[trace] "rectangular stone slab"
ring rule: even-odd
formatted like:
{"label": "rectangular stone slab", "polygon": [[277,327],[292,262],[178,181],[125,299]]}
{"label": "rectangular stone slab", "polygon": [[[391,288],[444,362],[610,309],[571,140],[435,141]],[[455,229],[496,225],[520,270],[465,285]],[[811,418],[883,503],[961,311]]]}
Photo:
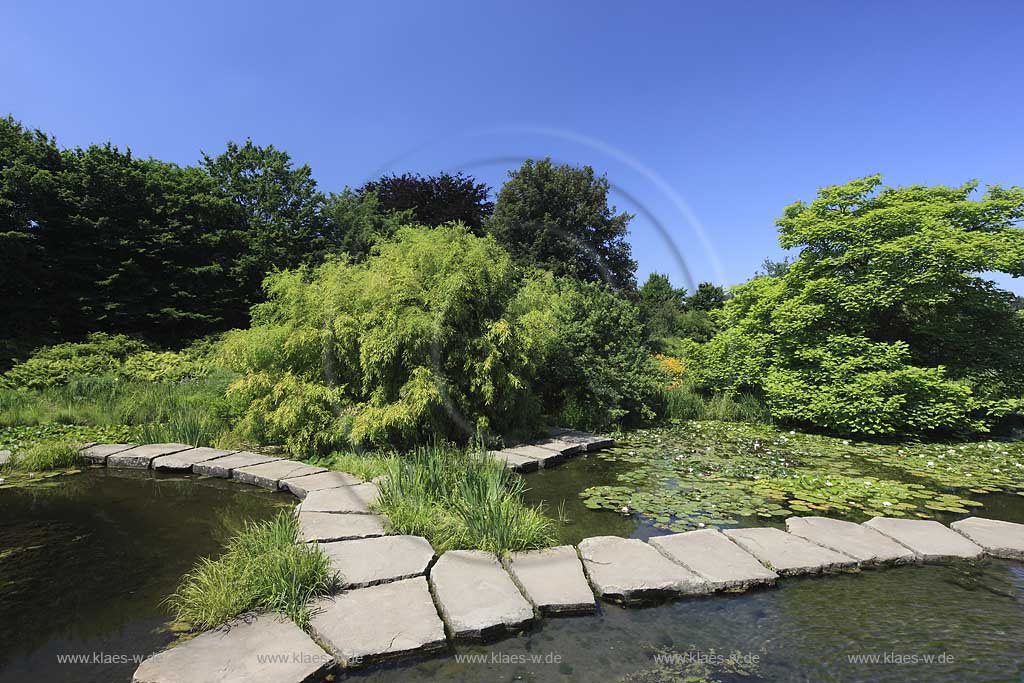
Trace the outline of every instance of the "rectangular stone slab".
{"label": "rectangular stone slab", "polygon": [[148,469],[155,458],[192,449],[191,445],[176,443],[166,443],[164,444],[153,444],[141,445],[134,448],[109,455],[106,460],[107,467],[118,468]]}
{"label": "rectangular stone slab", "polygon": [[445,552],[431,569],[429,580],[449,632],[453,638],[482,640],[520,629],[531,623],[533,616],[532,608],[493,554],[481,551],[458,550]]}
{"label": "rectangular stone slab", "polygon": [[575,442],[558,438],[549,438],[530,443],[531,445],[556,451],[568,456],[582,453],[587,449],[584,443]]}
{"label": "rectangular stone slab", "polygon": [[983,548],[987,554],[997,557],[1012,559],[1024,559],[1024,524],[975,517],[971,517],[951,523],[951,528]]}
{"label": "rectangular stone slab", "polygon": [[952,558],[976,558],[983,554],[982,548],[958,533],[933,520],[925,520],[875,517],[863,524],[875,529],[916,553],[923,561],[929,562]]}
{"label": "rectangular stone slab", "polygon": [[535,460],[540,468],[551,466],[563,462],[567,457],[566,455],[557,451],[532,445],[524,445],[505,449],[505,452],[522,457],[530,458]]}
{"label": "rectangular stone slab", "polygon": [[323,543],[318,546],[330,558],[333,570],[339,572],[344,588],[359,588],[424,575],[434,558],[433,548],[425,538],[406,535],[391,535],[362,539]]}
{"label": "rectangular stone slab", "polygon": [[911,563],[917,561],[917,556],[910,550],[877,531],[865,526],[846,521],[822,517],[791,517],[786,520],[787,530],[790,534],[804,538],[812,542],[856,559],[863,566],[874,566]]}
{"label": "rectangular stone slab", "polygon": [[511,553],[505,562],[508,570],[527,598],[542,615],[587,613],[595,611],[596,603],[575,548],[571,546],[560,546],[539,550]]}
{"label": "rectangular stone slab", "polygon": [[297,512],[371,514],[370,506],[375,503],[379,494],[378,487],[372,483],[362,483],[351,486],[347,486],[329,489],[323,489],[309,492],[297,508]]}
{"label": "rectangular stone slab", "polygon": [[359,484],[363,481],[347,473],[336,471],[322,471],[319,472],[282,480],[280,487],[287,490],[300,499],[304,499],[309,492]]}
{"label": "rectangular stone slab", "polygon": [[385,535],[384,518],[377,515],[300,512],[298,516],[300,540],[304,542],[322,542],[339,541]]}
{"label": "rectangular stone slab", "polygon": [[12,455],[10,450],[0,450],[0,465],[3,465],[10,461]]}
{"label": "rectangular stone slab", "polygon": [[540,467],[537,459],[520,455],[509,451],[490,451],[489,454],[496,459],[500,460],[509,468],[515,471],[525,473],[535,471]]}
{"label": "rectangular stone slab", "polygon": [[751,528],[747,529],[730,529],[723,531],[727,536],[760,561],[781,576],[822,573],[856,567],[857,561],[850,557],[822,547],[805,539],[787,533],[775,528]]}
{"label": "rectangular stone slab", "polygon": [[555,428],[549,432],[551,436],[560,440],[583,445],[587,451],[594,451],[610,447],[614,444],[614,440],[610,438],[587,433],[581,431],[563,428]]}
{"label": "rectangular stone slab", "polygon": [[650,538],[648,542],[668,558],[682,565],[708,582],[713,590],[741,591],[759,585],[773,585],[778,578],[777,574],[763,566],[759,561],[717,530],[705,529]]}
{"label": "rectangular stone slab", "polygon": [[191,471],[193,466],[197,463],[204,462],[236,453],[237,451],[215,449],[204,447],[199,447],[173,454],[155,458],[152,462],[153,470],[172,471]]}
{"label": "rectangular stone slab", "polygon": [[311,620],[311,629],[317,638],[333,652],[341,666],[351,668],[382,660],[420,653],[435,652],[447,648],[444,628],[433,603],[426,579],[419,577],[349,591],[320,601],[315,606]]}
{"label": "rectangular stone slab", "polygon": [[136,683],[304,683],[318,680],[334,665],[334,659],[297,626],[285,618],[275,615],[248,616],[239,618],[146,659],[137,669],[132,680]]}
{"label": "rectangular stone slab", "polygon": [[326,472],[324,468],[314,466],[291,460],[276,460],[271,462],[237,468],[232,471],[231,478],[249,484],[273,490],[282,488],[281,481],[290,478]]}
{"label": "rectangular stone slab", "polygon": [[242,451],[238,453],[213,460],[194,464],[192,469],[193,473],[201,475],[222,478],[229,478],[235,469],[280,460],[280,458]]}
{"label": "rectangular stone slab", "polygon": [[584,539],[579,545],[579,551],[591,585],[599,596],[607,600],[629,604],[688,594],[700,594],[710,592],[710,584],[684,567],[670,560],[644,541],[608,536]]}
{"label": "rectangular stone slab", "polygon": [[105,465],[107,459],[110,455],[122,452],[136,447],[138,444],[97,444],[84,448],[81,452],[87,461],[94,464]]}

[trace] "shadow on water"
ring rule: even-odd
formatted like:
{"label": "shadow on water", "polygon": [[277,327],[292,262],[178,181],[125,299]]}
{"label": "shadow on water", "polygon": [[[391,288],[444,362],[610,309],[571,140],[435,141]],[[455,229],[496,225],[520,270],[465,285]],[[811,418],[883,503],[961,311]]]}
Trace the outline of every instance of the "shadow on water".
{"label": "shadow on water", "polygon": [[[219,480],[165,476],[152,473],[94,469],[28,486],[0,489],[0,682],[42,680],[77,682],[128,681],[137,665],[131,659],[163,648],[176,637],[167,627],[170,617],[161,603],[200,556],[216,555],[227,537],[247,521],[270,518],[287,497]],[[66,655],[86,655],[101,660],[73,664],[57,662]]]}

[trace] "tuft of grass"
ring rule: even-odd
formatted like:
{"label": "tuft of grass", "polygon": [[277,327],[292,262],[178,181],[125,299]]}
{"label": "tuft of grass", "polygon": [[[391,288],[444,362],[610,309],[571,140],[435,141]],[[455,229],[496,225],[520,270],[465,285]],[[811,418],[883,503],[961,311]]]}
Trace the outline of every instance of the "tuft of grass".
{"label": "tuft of grass", "polygon": [[388,517],[391,531],[426,536],[440,553],[450,549],[479,549],[497,553],[546,547],[555,542],[554,524],[539,507],[529,507],[522,502],[523,480],[478,448],[463,450],[447,445],[435,445],[416,449],[390,461],[391,466],[381,486],[378,508]]}
{"label": "tuft of grass", "polygon": [[686,384],[678,384],[662,391],[663,416],[669,419],[682,420],[748,422],[770,424],[772,420],[767,406],[755,396],[747,394],[716,393],[710,396],[705,396]]}
{"label": "tuft of grass", "polygon": [[368,481],[388,474],[395,465],[397,455],[393,453],[374,452],[368,453],[336,452],[326,456],[309,459],[310,464],[351,474],[364,480]]}
{"label": "tuft of grass", "polygon": [[63,441],[43,441],[35,444],[26,449],[15,454],[3,467],[11,472],[15,470],[37,472],[75,467],[82,464],[84,460],[80,452],[80,444]]}
{"label": "tuft of grass", "polygon": [[316,598],[336,591],[340,584],[339,577],[331,570],[329,558],[314,544],[298,543],[298,521],[291,511],[281,511],[274,519],[250,524],[229,541],[222,556],[216,559],[202,558],[194,568],[184,576],[176,591],[166,602],[175,613],[178,620],[189,623],[196,629],[209,629],[246,612],[255,611],[277,612],[285,614],[301,627],[307,630],[310,616],[309,603]]}

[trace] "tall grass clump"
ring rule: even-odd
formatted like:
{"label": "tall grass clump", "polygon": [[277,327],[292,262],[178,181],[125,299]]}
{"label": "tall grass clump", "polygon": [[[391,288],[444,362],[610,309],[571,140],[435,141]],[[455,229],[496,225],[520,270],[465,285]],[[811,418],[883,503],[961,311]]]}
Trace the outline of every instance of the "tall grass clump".
{"label": "tall grass clump", "polygon": [[74,443],[62,441],[43,441],[17,453],[2,467],[8,471],[22,471],[37,472],[74,467],[82,464],[84,460],[80,452],[80,446]]}
{"label": "tall grass clump", "polygon": [[386,479],[382,482],[378,507],[388,518],[393,532],[426,536],[439,552],[451,549],[478,549],[497,553],[546,547],[554,542],[554,522],[538,507],[529,507],[522,502],[524,481],[478,448],[460,449],[445,444],[418,448],[393,460]]}
{"label": "tall grass clump", "polygon": [[771,415],[766,405],[753,394],[718,392],[708,396],[696,391],[688,384],[678,384],[662,390],[662,417],[673,420],[711,420],[741,422],[772,423]]}
{"label": "tall grass clump", "polygon": [[299,543],[297,519],[291,511],[281,511],[274,519],[257,523],[250,523],[228,543],[224,554],[217,559],[202,558],[196,567],[184,576],[175,593],[166,600],[179,620],[189,623],[196,629],[209,629],[248,611],[284,613],[302,628],[307,628],[310,616],[309,603],[316,598],[337,591],[340,578],[331,570],[329,558],[315,545]]}

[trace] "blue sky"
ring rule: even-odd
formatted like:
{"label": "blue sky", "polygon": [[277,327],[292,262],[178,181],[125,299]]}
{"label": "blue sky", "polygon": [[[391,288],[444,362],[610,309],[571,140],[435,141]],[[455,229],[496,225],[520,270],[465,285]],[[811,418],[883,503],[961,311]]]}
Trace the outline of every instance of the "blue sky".
{"label": "blue sky", "polygon": [[312,166],[322,189],[337,190],[386,172],[464,170],[496,187],[522,158],[548,156],[608,173],[617,206],[637,214],[630,237],[642,276],[657,269],[684,286],[703,279],[732,285],[750,277],[765,256],[780,257],[773,222],[789,202],[813,197],[816,188],[881,171],[890,184],[1024,183],[1024,3],[687,3],[463,2],[15,3],[3,0],[0,12],[0,111],[54,134],[65,147],[109,140],[142,156],[193,164],[202,150],[217,153],[229,139],[272,143]]}

